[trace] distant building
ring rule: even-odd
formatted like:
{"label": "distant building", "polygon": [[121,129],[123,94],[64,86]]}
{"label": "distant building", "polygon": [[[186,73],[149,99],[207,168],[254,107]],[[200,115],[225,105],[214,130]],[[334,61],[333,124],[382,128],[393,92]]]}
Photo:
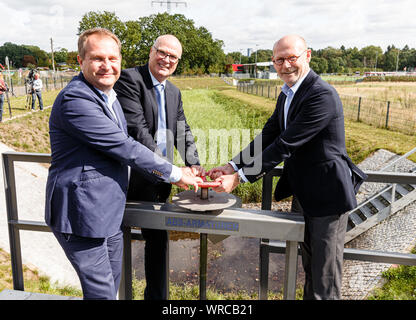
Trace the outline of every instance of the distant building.
{"label": "distant building", "polygon": [[[277,79],[278,77],[277,73],[274,67],[272,62],[257,62],[259,63],[241,64],[232,64],[233,76],[235,77],[242,78],[242,75],[246,75],[246,77],[250,77],[268,79]],[[262,67],[263,71],[259,71],[257,67]]]}

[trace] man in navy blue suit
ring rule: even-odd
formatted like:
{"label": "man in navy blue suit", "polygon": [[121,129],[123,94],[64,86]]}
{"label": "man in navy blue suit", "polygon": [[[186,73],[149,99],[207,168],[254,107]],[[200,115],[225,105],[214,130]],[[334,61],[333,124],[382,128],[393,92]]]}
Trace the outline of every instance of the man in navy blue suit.
{"label": "man in navy blue suit", "polygon": [[302,212],[305,220],[305,230],[304,241],[301,245],[303,267],[305,271],[304,299],[341,299],[341,286],[344,242],[347,225],[348,211],[357,206],[355,193],[366,176],[348,157],[345,145],[344,121],[342,104],[334,88],[324,81],[310,69],[311,52],[303,38],[297,35],[288,35],[276,42],[273,48],[273,61],[276,71],[284,83],[273,114],[266,123],[260,135],[244,150],[224,166],[212,169],[208,174],[222,182],[221,186],[213,189],[218,192],[230,192],[241,182],[255,182],[284,160],[284,169],[275,191],[275,197],[277,201],[293,195],[292,211]]}
{"label": "man in navy blue suit", "polygon": [[151,181],[173,183],[185,189],[192,185],[197,189],[197,183],[203,180],[193,175],[191,170],[177,167],[166,161],[132,138],[127,135],[127,124],[113,87],[120,75],[121,65],[120,40],[106,29],[96,28],[85,31],[80,36],[78,42],[78,59],[82,72],[71,81],[59,94],[54,103],[49,121],[52,158],[46,189],[45,219],[80,278],[84,299],[115,299],[120,281],[123,246],[121,227],[128,185],[128,167],[140,172]]}

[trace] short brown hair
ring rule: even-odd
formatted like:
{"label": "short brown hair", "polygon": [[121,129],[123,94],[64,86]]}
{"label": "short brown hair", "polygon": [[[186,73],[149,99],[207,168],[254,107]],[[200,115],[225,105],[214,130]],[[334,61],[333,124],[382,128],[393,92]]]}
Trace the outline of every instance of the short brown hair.
{"label": "short brown hair", "polygon": [[78,41],[78,53],[81,58],[84,58],[85,54],[85,44],[89,36],[94,34],[98,34],[102,36],[107,36],[112,38],[117,44],[118,45],[120,54],[121,54],[121,43],[117,36],[113,33],[107,29],[103,28],[93,28],[85,31],[80,34]]}

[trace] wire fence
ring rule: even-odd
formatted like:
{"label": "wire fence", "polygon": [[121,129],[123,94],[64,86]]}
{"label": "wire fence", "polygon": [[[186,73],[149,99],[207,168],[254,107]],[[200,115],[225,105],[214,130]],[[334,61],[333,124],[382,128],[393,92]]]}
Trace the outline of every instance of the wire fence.
{"label": "wire fence", "polygon": [[[72,80],[72,76],[65,75],[59,74],[54,75],[44,76],[41,75],[40,78],[43,86],[42,91],[49,91],[58,90],[63,88]],[[25,95],[30,92],[31,86],[28,82],[22,80],[18,81],[10,79],[10,83],[8,80],[8,84],[10,92],[13,96],[21,96]]]}
{"label": "wire fence", "polygon": [[[406,107],[401,104],[402,103],[371,99],[357,96],[339,95],[343,105],[345,118],[348,119],[361,122],[372,125],[376,127],[393,130],[412,135],[416,135],[416,111],[408,106]],[[240,92],[243,92],[273,99],[277,99],[281,91],[280,86],[275,86],[258,84],[242,83],[238,83],[237,88]]]}

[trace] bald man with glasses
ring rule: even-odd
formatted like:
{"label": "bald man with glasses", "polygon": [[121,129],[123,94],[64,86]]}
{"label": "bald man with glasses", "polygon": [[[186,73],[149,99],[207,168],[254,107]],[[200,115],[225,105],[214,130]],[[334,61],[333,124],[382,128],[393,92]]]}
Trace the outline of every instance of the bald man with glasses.
{"label": "bald man with glasses", "polygon": [[[173,163],[174,147],[176,147],[186,166],[196,175],[205,175],[205,171],[199,164],[199,159],[193,136],[186,120],[179,89],[167,80],[175,71],[182,54],[182,45],[174,35],[163,35],[158,37],[150,50],[148,64],[122,70],[120,78],[114,87],[126,118],[129,135],[153,151],[165,157]],[[168,234],[166,230],[141,229],[145,240],[145,267],[146,287],[144,295],[145,300],[166,300],[168,296],[167,290],[168,272],[167,266],[168,240]],[[139,171],[132,171],[128,191],[127,199],[139,201],[166,202],[171,192],[171,186],[167,183],[152,184]]]}
{"label": "bald man with glasses", "polygon": [[[309,66],[311,52],[303,38],[297,35],[288,35],[276,42],[273,48],[273,61],[276,71],[284,83],[273,114],[266,123],[260,135],[226,165],[212,169],[207,174],[223,183],[214,191],[221,192],[230,192],[240,183],[257,181],[279,164],[284,161],[283,173],[276,187],[275,194],[276,202],[293,195],[292,212],[301,212],[305,220],[305,228],[304,241],[301,245],[302,259],[305,274],[304,299],[328,300],[341,299],[341,291],[344,241],[347,225],[348,212],[357,206],[355,194],[366,176],[349,158],[346,151],[343,109],[340,99],[335,89],[319,77]],[[246,156],[254,154],[254,159]]]}

